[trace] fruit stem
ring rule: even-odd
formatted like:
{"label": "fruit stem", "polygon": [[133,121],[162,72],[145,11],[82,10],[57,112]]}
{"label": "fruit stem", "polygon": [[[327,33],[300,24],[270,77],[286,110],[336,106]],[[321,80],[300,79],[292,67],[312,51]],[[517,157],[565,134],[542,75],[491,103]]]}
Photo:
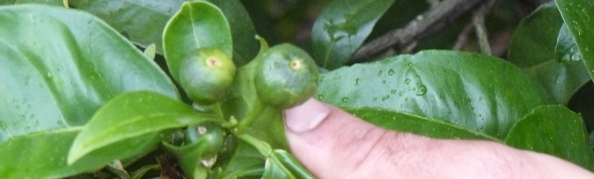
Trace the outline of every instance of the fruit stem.
{"label": "fruit stem", "polygon": [[259,103],[255,103],[254,109],[246,116],[246,118],[240,121],[236,129],[236,134],[243,134],[247,129],[258,117],[264,110],[265,109],[265,105],[262,105],[264,104],[257,102]]}

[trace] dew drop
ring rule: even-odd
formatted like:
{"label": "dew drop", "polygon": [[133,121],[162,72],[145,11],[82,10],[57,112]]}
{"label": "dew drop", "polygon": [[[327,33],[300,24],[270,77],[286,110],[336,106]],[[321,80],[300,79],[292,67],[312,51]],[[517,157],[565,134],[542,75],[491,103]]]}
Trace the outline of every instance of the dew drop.
{"label": "dew drop", "polygon": [[324,95],[320,94],[318,94],[317,97],[317,99],[322,100],[324,99]]}
{"label": "dew drop", "polygon": [[355,85],[358,85],[360,81],[360,78],[356,78],[355,83]]}
{"label": "dew drop", "polygon": [[404,83],[407,84],[408,84],[412,81],[409,79],[405,79]]}
{"label": "dew drop", "polygon": [[379,98],[375,97],[371,100],[376,101],[377,101],[377,99]]}
{"label": "dew drop", "polygon": [[383,72],[384,71],[380,70],[378,72],[378,76],[381,76]]}
{"label": "dew drop", "polygon": [[320,77],[319,81],[320,83],[324,81],[325,79],[325,77],[323,76],[321,77]]}
{"label": "dew drop", "polygon": [[390,91],[392,94],[396,94],[397,92],[397,90],[393,89]]}
{"label": "dew drop", "polygon": [[391,68],[388,72],[389,77],[390,76],[394,75],[395,71],[392,69]]}
{"label": "dew drop", "polygon": [[382,97],[382,101],[388,100],[390,97],[390,95],[387,95]]}
{"label": "dew drop", "polygon": [[427,89],[425,85],[421,85],[417,91],[416,95],[419,96],[425,95],[427,93]]}
{"label": "dew drop", "polygon": [[349,100],[349,98],[348,97],[344,97],[340,100],[343,102],[348,102]]}

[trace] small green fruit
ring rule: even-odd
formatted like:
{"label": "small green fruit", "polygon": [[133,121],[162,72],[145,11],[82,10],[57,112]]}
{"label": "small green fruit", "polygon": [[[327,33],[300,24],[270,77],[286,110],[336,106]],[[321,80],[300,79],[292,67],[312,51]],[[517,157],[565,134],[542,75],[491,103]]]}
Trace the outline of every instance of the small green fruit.
{"label": "small green fruit", "polygon": [[211,158],[217,155],[223,148],[226,134],[224,130],[218,125],[214,123],[209,122],[202,123],[188,126],[185,133],[185,141],[189,144],[201,141],[206,139],[206,147],[202,156],[204,158]]}
{"label": "small green fruit", "polygon": [[226,95],[233,83],[236,70],[236,67],[230,57],[221,50],[216,48],[201,48],[190,53],[183,60],[179,72],[180,85],[186,92],[191,100],[198,104],[212,104],[222,99]]}
{"label": "small green fruit", "polygon": [[303,50],[293,45],[287,44],[282,44],[273,47],[264,52],[261,56],[257,57],[254,81],[258,97],[263,103],[283,109],[288,108],[302,103],[314,94],[317,88],[317,85],[319,73],[316,65],[312,58]]}

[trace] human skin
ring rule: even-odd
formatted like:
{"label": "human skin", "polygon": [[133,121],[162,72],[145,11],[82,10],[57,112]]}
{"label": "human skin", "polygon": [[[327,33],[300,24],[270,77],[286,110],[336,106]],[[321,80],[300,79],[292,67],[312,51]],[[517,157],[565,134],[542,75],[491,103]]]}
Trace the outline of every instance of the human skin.
{"label": "human skin", "polygon": [[286,127],[286,135],[291,151],[303,164],[310,171],[316,176],[323,179],[346,178],[451,178],[519,178],[524,179],[533,178],[537,179],[556,178],[594,178],[593,174],[581,167],[549,155],[512,148],[500,143],[488,141],[435,139],[408,133],[393,131],[377,127],[347,113],[338,108],[318,101],[313,98],[298,106],[285,110],[284,115]]}

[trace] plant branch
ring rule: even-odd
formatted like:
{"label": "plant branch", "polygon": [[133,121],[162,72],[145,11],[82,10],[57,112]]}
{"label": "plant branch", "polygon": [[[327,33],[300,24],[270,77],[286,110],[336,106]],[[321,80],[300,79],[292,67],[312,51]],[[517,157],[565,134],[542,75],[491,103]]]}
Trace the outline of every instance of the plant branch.
{"label": "plant branch", "polygon": [[[404,48],[408,47],[415,42],[443,29],[456,20],[461,15],[471,10],[483,2],[485,0],[446,0],[437,5],[436,7],[431,9],[423,15],[418,16],[415,20],[409,22],[407,26],[403,28],[393,30],[381,36],[362,46],[353,56],[348,62],[351,63],[370,61],[372,57],[376,57],[380,54],[387,55],[392,55],[399,52]],[[385,54],[385,51],[392,49],[393,48],[394,52]]]}
{"label": "plant branch", "polygon": [[473,20],[472,20],[475,30],[480,48],[482,53],[489,55],[491,55],[492,54],[487,32],[485,25],[485,18],[491,8],[494,4],[495,0],[489,0],[489,2],[482,4],[473,14]]}

